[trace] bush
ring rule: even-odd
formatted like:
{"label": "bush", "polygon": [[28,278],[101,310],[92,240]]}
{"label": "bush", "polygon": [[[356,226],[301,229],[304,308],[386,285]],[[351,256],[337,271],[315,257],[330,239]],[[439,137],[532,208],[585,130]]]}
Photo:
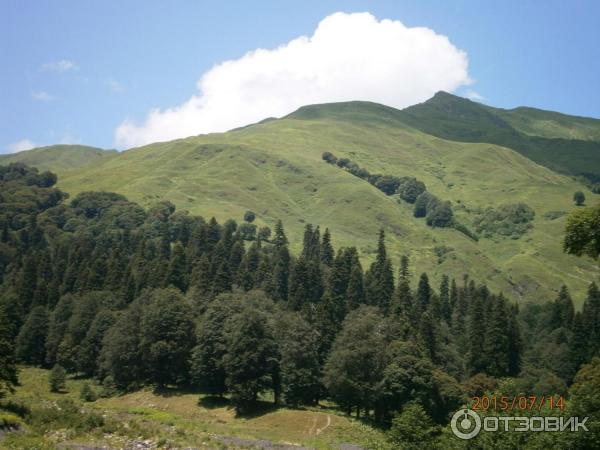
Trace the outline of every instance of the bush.
{"label": "bush", "polygon": [[337,158],[330,152],[324,152],[322,155],[322,159],[328,163],[331,164],[336,164],[337,162]]}
{"label": "bush", "polygon": [[405,201],[411,204],[415,202],[419,195],[426,191],[426,187],[423,182],[413,177],[403,177],[397,191],[401,198]]}
{"label": "bush", "polygon": [[80,392],[80,399],[85,402],[92,402],[96,400],[97,396],[93,389],[91,388],[90,384],[86,382],[83,385]]}
{"label": "bush", "polygon": [[392,425],[389,431],[389,437],[391,441],[403,448],[414,449],[433,448],[437,429],[429,416],[421,405],[414,403],[409,403],[403,408],[402,413],[396,416],[392,421]]}
{"label": "bush", "polygon": [[49,383],[51,392],[59,392],[66,388],[66,370],[59,365],[55,365],[51,371],[49,375]]}
{"label": "bush", "polygon": [[479,241],[479,237],[467,227],[463,224],[459,223],[455,221],[454,224],[454,228],[468,237],[475,241]]}
{"label": "bush", "polygon": [[255,220],[256,216],[254,212],[250,211],[246,211],[244,215],[244,221],[251,223]]}
{"label": "bush", "polygon": [[577,206],[580,206],[584,204],[585,202],[585,196],[583,192],[579,191],[578,191],[574,193],[573,199]]}
{"label": "bush", "polygon": [[393,195],[397,190],[401,183],[401,179],[399,177],[388,175],[380,176],[374,184],[375,187],[387,195]]}
{"label": "bush", "polygon": [[343,168],[347,167],[348,163],[349,165],[351,161],[347,158],[341,158],[336,161],[337,166]]}
{"label": "bush", "polygon": [[477,233],[482,234],[486,237],[490,237],[494,235],[510,236],[516,239],[520,237],[533,227],[531,223],[535,215],[534,210],[522,202],[517,204],[506,204],[496,208],[488,208],[474,220]]}
{"label": "bush", "polygon": [[429,208],[439,201],[434,195],[426,191],[425,191],[419,195],[416,200],[414,205],[413,214],[416,218],[426,217]]}
{"label": "bush", "polygon": [[427,225],[435,228],[436,227],[442,228],[447,227],[451,227],[454,223],[453,213],[450,201],[446,201],[442,202],[436,202],[433,207],[428,207],[426,219]]}

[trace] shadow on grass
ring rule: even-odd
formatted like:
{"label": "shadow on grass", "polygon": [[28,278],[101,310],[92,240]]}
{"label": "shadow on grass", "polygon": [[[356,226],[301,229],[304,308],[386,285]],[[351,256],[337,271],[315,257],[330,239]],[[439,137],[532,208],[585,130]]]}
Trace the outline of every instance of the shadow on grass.
{"label": "shadow on grass", "polygon": [[198,406],[208,409],[213,409],[227,407],[232,407],[230,400],[224,397],[217,396],[211,395],[200,397],[198,401]]}
{"label": "shadow on grass", "polygon": [[256,418],[275,411],[282,407],[279,405],[275,405],[273,402],[258,401],[240,406],[236,409],[236,417],[239,418],[249,419]]}
{"label": "shadow on grass", "polygon": [[171,397],[176,397],[184,395],[200,395],[203,393],[196,389],[182,387],[156,386],[152,391],[155,395],[168,398]]}

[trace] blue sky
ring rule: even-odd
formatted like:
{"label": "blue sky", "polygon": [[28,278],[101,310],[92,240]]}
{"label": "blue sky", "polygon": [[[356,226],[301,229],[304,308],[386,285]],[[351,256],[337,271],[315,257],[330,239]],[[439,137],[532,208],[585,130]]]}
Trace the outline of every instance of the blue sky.
{"label": "blue sky", "polygon": [[[237,60],[256,48],[275,49],[300,36],[312,36],[318,24],[334,12],[370,12],[377,20],[388,19],[401,22],[406,28],[425,27],[440,35],[447,36],[454,49],[464,51],[468,60],[468,76],[473,82],[440,80],[428,87],[432,89],[440,83],[455,86],[455,93],[463,95],[479,93],[487,104],[508,108],[523,105],[600,118],[600,26],[600,3],[593,1],[515,1],[491,2],[469,1],[304,1],[300,2],[132,1],[56,1],[0,0],[0,153],[31,144],[78,143],[106,148],[126,147],[152,139],[188,133],[195,125],[161,134],[152,129],[179,120],[178,114],[167,120],[161,112],[155,124],[148,114],[154,108],[177,108],[192,101],[194,109],[204,101],[199,93],[198,80],[215,65],[226,60]],[[119,141],[115,134],[125,124],[132,124],[129,135]],[[184,116],[192,122],[216,113],[211,109],[200,115]],[[410,101],[398,93],[398,98],[387,103],[397,106]],[[354,89],[359,100],[369,96],[371,90]],[[349,97],[347,92],[332,94],[332,100]],[[283,111],[289,104],[279,104],[275,97],[276,111]],[[312,98],[328,99],[326,91]],[[217,131],[227,125],[220,122],[213,125]],[[228,77],[226,72],[215,72],[214,77]],[[213,130],[210,124],[197,131]],[[381,99],[380,93],[373,93],[373,100]],[[226,85],[214,89],[222,91],[228,89]]]}

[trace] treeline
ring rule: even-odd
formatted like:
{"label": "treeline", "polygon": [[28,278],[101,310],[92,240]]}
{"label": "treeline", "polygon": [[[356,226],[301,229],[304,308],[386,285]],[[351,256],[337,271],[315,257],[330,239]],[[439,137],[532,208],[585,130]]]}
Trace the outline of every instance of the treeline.
{"label": "treeline", "polygon": [[323,152],[322,159],[326,162],[339,167],[368,182],[388,196],[396,196],[398,202],[403,201],[413,205],[413,215],[417,218],[424,218],[428,226],[440,228],[453,228],[474,240],[478,241],[478,236],[455,219],[453,209],[450,201],[443,201],[433,194],[426,190],[426,184],[414,177],[399,177],[391,175],[372,174],[367,170],[347,158],[338,158],[330,152]]}
{"label": "treeline", "polygon": [[425,273],[414,284],[408,258],[402,257],[397,276],[386,248],[384,231],[380,231],[375,261],[364,271],[355,247],[333,249],[330,231],[306,225],[301,254],[290,255],[284,227],[278,222],[271,237],[259,232],[251,242],[246,241],[235,221],[218,222],[176,211],[170,202],[161,202],[147,211],[117,194],[98,192],[81,193],[66,205],[66,195],[52,186],[55,178],[19,164],[0,168],[1,215],[0,374],[5,390],[16,382],[15,361],[42,367],[62,366],[68,373],[99,378],[108,391],[133,389],[146,385],[195,387],[216,395],[229,395],[240,413],[250,409],[263,392],[272,392],[276,402],[294,406],[309,405],[329,397],[350,413],[367,415],[384,425],[408,402],[419,402],[430,417],[441,424],[469,396],[503,377],[513,377],[525,386],[543,377],[557,392],[570,382],[580,365],[599,353],[598,346],[589,344],[600,335],[600,298],[593,284],[583,313],[576,313],[565,289],[555,304],[519,308],[466,277],[458,282],[445,276],[435,288]]}

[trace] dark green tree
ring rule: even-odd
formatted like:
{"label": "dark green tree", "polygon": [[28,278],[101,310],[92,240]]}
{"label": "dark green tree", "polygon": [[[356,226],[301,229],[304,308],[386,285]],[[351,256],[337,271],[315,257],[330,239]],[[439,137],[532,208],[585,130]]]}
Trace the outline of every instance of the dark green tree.
{"label": "dark green tree", "polygon": [[191,319],[191,309],[182,296],[175,288],[154,290],[150,295],[149,302],[142,311],[141,323],[140,347],[143,359],[147,368],[149,379],[161,386],[172,384],[179,384],[186,381],[189,368],[188,363],[191,350],[194,345],[194,325]]}
{"label": "dark green tree", "polygon": [[296,407],[300,405],[310,405],[315,403],[319,395],[320,383],[320,371],[318,349],[318,341],[319,337],[316,331],[298,314],[292,314],[279,318],[276,333],[280,356],[281,388],[286,404]]}
{"label": "dark green tree", "polygon": [[232,400],[239,414],[245,414],[257,400],[259,394],[268,389],[276,389],[274,375],[278,370],[278,350],[269,319],[265,313],[245,304],[240,313],[234,315],[227,321],[226,332],[227,352],[222,360],[227,375],[225,384],[232,395]]}
{"label": "dark green tree", "polygon": [[52,369],[49,374],[49,383],[51,392],[59,392],[63,391],[66,387],[66,370],[59,365],[55,365]]}
{"label": "dark green tree", "polygon": [[9,318],[4,309],[4,304],[0,303],[0,399],[4,397],[7,393],[11,393],[18,382],[18,371],[15,362],[13,339],[12,325],[8,320]]}
{"label": "dark green tree", "polygon": [[176,243],[172,249],[171,256],[167,273],[167,279],[166,286],[173,286],[177,288],[181,291],[185,291],[187,288],[187,270],[186,259],[184,249],[180,243]]}
{"label": "dark green tree", "polygon": [[331,243],[331,236],[330,232],[328,228],[326,228],[322,238],[321,247],[320,252],[321,262],[327,266],[331,266],[333,262],[334,258],[334,250]]}
{"label": "dark green tree", "polygon": [[21,362],[32,365],[40,366],[44,365],[45,359],[45,349],[46,339],[48,332],[48,313],[46,308],[42,306],[38,306],[33,308],[26,321],[22,327],[16,340],[15,349],[16,356]]}

